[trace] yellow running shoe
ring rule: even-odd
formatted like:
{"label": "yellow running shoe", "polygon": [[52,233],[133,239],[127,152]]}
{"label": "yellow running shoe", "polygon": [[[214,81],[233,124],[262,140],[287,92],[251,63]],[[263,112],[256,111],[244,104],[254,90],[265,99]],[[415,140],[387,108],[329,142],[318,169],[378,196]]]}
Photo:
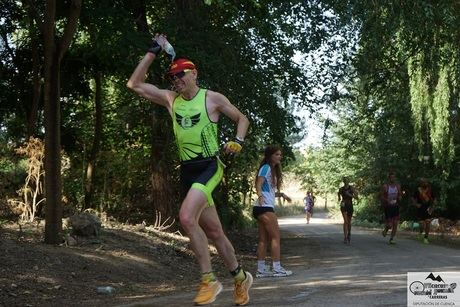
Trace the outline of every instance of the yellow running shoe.
{"label": "yellow running shoe", "polygon": [[243,281],[235,281],[234,298],[234,302],[235,304],[240,306],[245,305],[249,302],[249,290],[252,285],[253,281],[253,277],[252,276],[249,272],[245,271],[246,277]]}
{"label": "yellow running shoe", "polygon": [[195,305],[206,305],[211,303],[214,302],[218,294],[221,292],[223,288],[222,284],[218,281],[214,281],[212,282],[202,282],[199,287],[198,293],[195,298],[194,301]]}

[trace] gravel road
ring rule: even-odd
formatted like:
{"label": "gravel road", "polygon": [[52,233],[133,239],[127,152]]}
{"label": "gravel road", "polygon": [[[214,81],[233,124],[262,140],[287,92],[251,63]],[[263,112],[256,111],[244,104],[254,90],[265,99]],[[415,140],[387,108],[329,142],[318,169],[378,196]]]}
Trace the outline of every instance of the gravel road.
{"label": "gravel road", "polygon": [[[343,238],[341,224],[326,218],[325,214],[318,213],[307,226],[304,217],[290,217],[280,218],[280,226],[283,232],[282,247],[282,255],[283,265],[294,272],[292,276],[285,278],[273,278],[255,279],[251,294],[250,306],[329,306],[334,307],[355,306],[407,306],[406,272],[431,272],[460,271],[460,253],[458,249],[433,245],[424,245],[413,239],[398,238],[395,245],[388,245],[388,239],[381,236],[380,232],[353,228],[351,245],[342,244]],[[159,298],[149,299],[143,302],[123,306],[191,306],[195,292],[187,292]],[[224,282],[224,290],[211,306],[233,306],[232,297],[232,285],[229,280]]]}

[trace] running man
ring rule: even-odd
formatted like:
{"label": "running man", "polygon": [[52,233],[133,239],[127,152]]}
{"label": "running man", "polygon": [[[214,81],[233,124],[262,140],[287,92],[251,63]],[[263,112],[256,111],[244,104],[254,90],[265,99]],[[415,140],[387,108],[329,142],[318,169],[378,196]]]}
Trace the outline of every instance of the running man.
{"label": "running man", "polygon": [[343,220],[344,221],[343,225],[344,241],[343,239],[344,244],[350,244],[351,240],[351,224],[353,213],[353,198],[358,198],[354,189],[349,183],[348,177],[343,177],[342,180],[344,185],[339,188],[338,195],[338,200],[340,205],[340,209],[342,214]]}
{"label": "running man", "polygon": [[394,172],[390,172],[388,178],[388,183],[385,183],[382,187],[380,194],[381,201],[384,209],[385,217],[385,227],[382,233],[383,237],[386,237],[389,229],[391,228],[391,234],[389,244],[395,244],[394,239],[397,231],[399,220],[399,207],[402,197],[402,193],[400,184],[396,182],[396,176]]}
{"label": "running man", "polygon": [[171,64],[167,73],[176,91],[161,89],[145,82],[147,72],[151,64],[159,55],[163,48],[168,42],[164,35],[156,35],[151,46],[130,77],[127,86],[141,96],[157,104],[166,107],[172,118],[174,131],[181,161],[181,169],[180,176],[184,199],[180,207],[179,218],[182,226],[190,239],[191,247],[195,254],[201,270],[201,283],[194,301],[195,305],[204,305],[212,303],[223,288],[222,284],[218,281],[212,269],[208,242],[208,238],[212,240],[230,272],[234,278],[234,301],[236,305],[246,305],[249,301],[249,290],[253,281],[251,274],[241,268],[236,259],[234,248],[224,233],[211,194],[222,179],[224,166],[218,157],[219,147],[217,126],[219,119],[222,114],[236,123],[236,136],[234,141],[228,142],[224,148],[227,153],[236,154],[241,150],[249,125],[248,119],[222,94],[198,87],[197,82],[198,72],[193,62],[185,58],[176,58]]}
{"label": "running man", "polygon": [[[433,208],[436,202],[436,197],[431,187],[426,178],[421,178],[421,179],[417,188],[413,195],[412,200],[414,204],[417,208],[417,215],[419,220],[420,226],[419,230],[420,232],[420,238],[424,244],[429,244],[428,238],[430,230],[431,222],[432,218]],[[425,231],[424,236],[422,235]]]}

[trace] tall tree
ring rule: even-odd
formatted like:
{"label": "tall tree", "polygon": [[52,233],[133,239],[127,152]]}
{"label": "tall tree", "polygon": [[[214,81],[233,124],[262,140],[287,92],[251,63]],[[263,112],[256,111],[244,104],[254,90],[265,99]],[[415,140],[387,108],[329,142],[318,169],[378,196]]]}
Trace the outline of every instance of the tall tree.
{"label": "tall tree", "polygon": [[67,21],[61,37],[57,37],[56,4],[56,0],[47,0],[45,10],[43,25],[44,53],[44,106],[45,128],[45,177],[46,213],[45,242],[51,244],[56,244],[61,242],[60,233],[62,229],[62,210],[61,197],[62,193],[61,172],[61,135],[60,130],[61,119],[60,114],[61,110],[60,95],[60,65],[65,52],[66,52],[77,29],[78,21],[81,9],[82,0],[73,0],[69,3],[69,7]]}

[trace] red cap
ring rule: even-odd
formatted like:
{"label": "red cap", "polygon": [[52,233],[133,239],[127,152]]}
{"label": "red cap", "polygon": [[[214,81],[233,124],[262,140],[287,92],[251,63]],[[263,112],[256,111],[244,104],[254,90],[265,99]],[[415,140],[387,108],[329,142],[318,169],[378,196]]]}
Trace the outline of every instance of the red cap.
{"label": "red cap", "polygon": [[172,62],[172,63],[169,68],[168,74],[175,74],[179,72],[183,71],[186,69],[192,69],[190,70],[196,69],[196,68],[193,62],[187,59],[180,58]]}

